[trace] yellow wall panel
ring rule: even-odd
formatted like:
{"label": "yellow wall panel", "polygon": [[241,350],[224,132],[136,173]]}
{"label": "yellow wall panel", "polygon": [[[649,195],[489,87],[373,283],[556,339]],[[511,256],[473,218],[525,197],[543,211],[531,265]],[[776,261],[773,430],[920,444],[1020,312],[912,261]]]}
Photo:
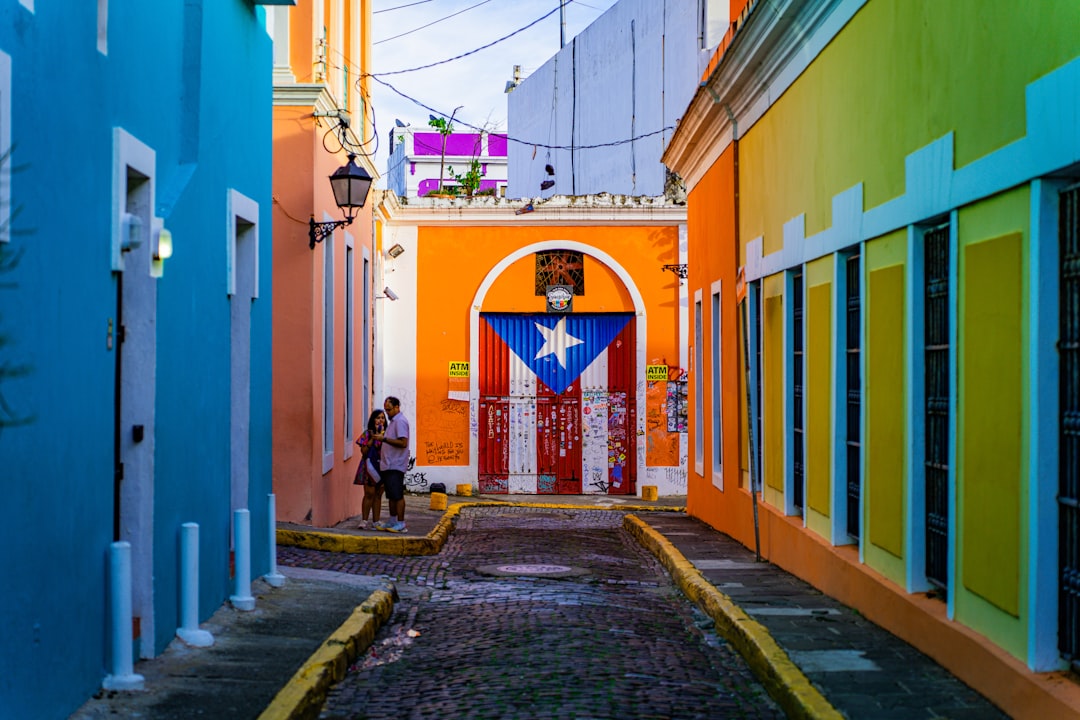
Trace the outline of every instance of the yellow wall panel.
{"label": "yellow wall panel", "polygon": [[868,275],[867,302],[867,392],[866,407],[868,431],[866,441],[866,499],[869,541],[897,557],[903,557],[903,532],[905,511],[904,476],[906,443],[904,417],[905,406],[904,355],[905,268],[901,265],[893,265],[871,271]]}
{"label": "yellow wall panel", "polygon": [[831,411],[832,375],[831,339],[832,331],[832,284],[811,285],[808,292],[807,353],[806,446],[807,450],[806,469],[807,498],[810,508],[826,516],[830,515],[831,474],[832,462],[832,415]]}
{"label": "yellow wall panel", "polygon": [[959,372],[959,394],[964,422],[962,448],[962,578],[965,586],[1014,617],[1019,614],[1021,511],[1027,505],[1021,502],[1021,436],[1023,428],[1022,369],[1023,359],[1022,235],[1015,233],[963,247],[963,311],[959,344],[962,349]]}

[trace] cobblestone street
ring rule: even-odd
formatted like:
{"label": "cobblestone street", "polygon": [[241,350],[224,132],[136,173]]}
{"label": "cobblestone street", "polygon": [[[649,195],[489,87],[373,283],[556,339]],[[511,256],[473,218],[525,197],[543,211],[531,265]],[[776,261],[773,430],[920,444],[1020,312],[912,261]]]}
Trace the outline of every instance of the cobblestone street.
{"label": "cobblestone street", "polygon": [[278,561],[286,565],[388,577],[396,585],[401,600],[369,651],[356,662],[345,679],[331,691],[321,718],[516,718],[531,717],[600,718],[776,718],[784,716],[739,657],[712,630],[710,621],[679,593],[662,567],[622,527],[623,513],[500,507],[465,510],[441,554],[424,557],[341,554],[281,547]]}

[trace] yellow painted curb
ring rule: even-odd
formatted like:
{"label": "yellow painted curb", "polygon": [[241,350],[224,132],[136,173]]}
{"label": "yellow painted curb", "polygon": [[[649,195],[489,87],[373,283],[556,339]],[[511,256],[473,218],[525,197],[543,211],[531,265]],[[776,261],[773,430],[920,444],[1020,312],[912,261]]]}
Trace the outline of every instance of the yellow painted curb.
{"label": "yellow painted curb", "polygon": [[313,531],[279,528],[275,531],[277,545],[353,554],[377,554],[411,556],[433,555],[440,552],[453,528],[453,524],[462,507],[520,507],[594,511],[615,510],[629,512],[685,512],[685,507],[658,507],[639,505],[624,505],[608,507],[594,507],[571,504],[516,502],[469,501],[453,503],[445,512],[431,532],[422,538],[403,535],[390,535],[368,536],[322,531]]}
{"label": "yellow painted curb", "polygon": [[634,515],[627,515],[623,521],[624,528],[629,532],[664,565],[683,592],[713,619],[719,632],[738,650],[754,673],[790,718],[830,720],[842,720],[843,716],[821,694],[779,646],[765,627],[751,618],[727,596],[715,588],[682,554],[670,541]]}
{"label": "yellow painted curb", "polygon": [[350,663],[371,645],[378,629],[391,615],[393,604],[392,593],[378,589],[332,634],[296,673],[259,716],[259,720],[293,720],[317,718],[320,713],[330,686],[343,678]]}

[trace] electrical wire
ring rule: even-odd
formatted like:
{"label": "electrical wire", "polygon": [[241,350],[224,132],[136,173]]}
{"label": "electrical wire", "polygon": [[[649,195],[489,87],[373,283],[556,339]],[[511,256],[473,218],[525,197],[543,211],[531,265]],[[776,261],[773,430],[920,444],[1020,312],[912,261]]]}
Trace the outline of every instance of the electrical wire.
{"label": "electrical wire", "polygon": [[301,220],[291,215],[284,207],[276,196],[272,196],[272,204],[277,206],[284,215],[290,220],[296,223],[304,225],[308,225],[310,221]]}
{"label": "electrical wire", "polygon": [[[530,28],[549,17],[559,10],[558,6],[556,8],[543,16],[525,26],[518,29],[509,34],[489,43],[462,54],[449,58],[424,65],[400,70],[376,73],[365,73],[365,75],[375,78],[408,73],[426,69],[458,60],[494,46]],[[567,5],[574,0],[568,0]]]}
{"label": "electrical wire", "polygon": [[444,21],[452,18],[488,3],[492,0],[481,0],[481,2],[439,19],[396,35],[373,42],[372,46],[377,45],[406,36],[427,28]]}
{"label": "electrical wire", "polygon": [[[520,139],[506,134],[508,142],[512,142],[531,147],[553,150],[581,150],[620,146],[674,130],[675,126],[671,125],[654,131],[615,141],[584,145],[554,145]],[[430,112],[447,118],[449,114],[429,106],[401,91],[389,83],[377,77],[372,76],[375,81],[383,85],[401,97]],[[484,128],[479,127],[460,119],[455,119],[455,123],[479,132],[487,132]]]}
{"label": "electrical wire", "polygon": [[387,12],[393,11],[427,3],[433,0],[419,0],[416,2],[414,2],[404,5],[372,11],[372,15]]}

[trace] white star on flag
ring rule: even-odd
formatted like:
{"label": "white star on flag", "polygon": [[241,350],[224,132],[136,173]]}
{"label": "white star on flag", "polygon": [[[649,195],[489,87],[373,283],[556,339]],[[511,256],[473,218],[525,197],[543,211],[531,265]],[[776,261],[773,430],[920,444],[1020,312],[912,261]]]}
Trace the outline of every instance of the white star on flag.
{"label": "white star on flag", "polygon": [[569,348],[585,343],[584,341],[568,334],[565,327],[566,317],[560,319],[554,328],[549,328],[538,322],[534,323],[535,327],[544,336],[544,343],[533,359],[537,360],[548,355],[554,355],[562,367],[566,369],[566,353]]}

